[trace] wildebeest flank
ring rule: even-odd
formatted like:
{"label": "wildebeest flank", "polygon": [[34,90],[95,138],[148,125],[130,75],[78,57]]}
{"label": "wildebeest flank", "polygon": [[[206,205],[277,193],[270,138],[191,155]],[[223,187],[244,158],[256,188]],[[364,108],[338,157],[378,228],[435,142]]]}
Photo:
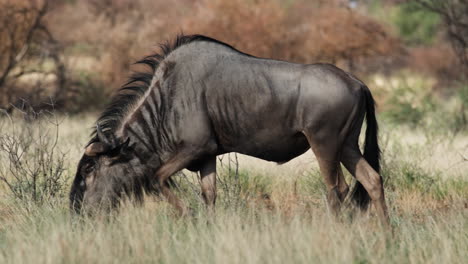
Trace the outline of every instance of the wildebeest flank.
{"label": "wildebeest flank", "polygon": [[[388,221],[382,181],[379,175],[379,150],[377,140],[377,123],[375,118],[374,103],[369,89],[358,79],[330,64],[298,64],[254,57],[241,52],[226,44],[204,36],[195,35],[191,36],[179,36],[174,43],[162,45],[162,53],[147,57],[140,62],[152,67],[151,73],[137,73],[119,92],[97,121],[97,129],[80,162],[70,195],[73,210],[115,207],[123,193],[141,198],[142,190],[151,190],[154,185],[183,214],[186,208],[171,191],[169,182],[171,175],[184,168],[200,172],[203,197],[209,206],[213,206],[216,199],[216,156],[227,152],[237,152],[270,161],[284,163],[303,153],[310,147],[315,153],[329,193],[328,198],[331,208],[337,211],[348,192],[348,187],[341,170],[340,162],[355,176],[359,183],[352,194],[354,201],[364,209],[368,207],[368,201],[373,200],[378,214],[383,221]],[[367,123],[364,157],[360,151],[357,142],[365,115]]]}

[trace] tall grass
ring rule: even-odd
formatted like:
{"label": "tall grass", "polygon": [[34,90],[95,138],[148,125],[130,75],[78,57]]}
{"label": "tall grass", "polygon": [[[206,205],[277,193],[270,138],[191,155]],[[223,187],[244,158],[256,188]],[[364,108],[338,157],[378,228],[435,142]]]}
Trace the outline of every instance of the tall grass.
{"label": "tall grass", "polygon": [[[124,203],[120,211],[111,215],[92,218],[76,217],[69,214],[66,196],[47,196],[41,204],[25,199],[13,199],[5,185],[0,185],[0,263],[463,263],[468,257],[468,213],[467,209],[468,183],[468,164],[459,153],[467,156],[468,136],[461,132],[450,137],[429,133],[420,127],[395,126],[387,121],[381,123],[381,144],[383,152],[382,171],[384,177],[393,233],[383,231],[373,213],[335,219],[328,209],[325,188],[317,164],[309,153],[281,166],[234,154],[223,156],[218,162],[218,197],[215,215],[207,214],[202,203],[197,174],[186,172],[175,177],[180,186],[177,192],[193,210],[193,216],[178,219],[173,209],[161,198],[148,196],[143,206],[137,206]],[[58,135],[57,152],[65,152],[63,175],[69,179],[74,173],[89,131],[83,124],[91,124],[93,117],[63,117]],[[36,122],[20,122],[13,117],[15,125],[24,130],[32,129],[39,133]],[[10,119],[0,119],[3,125],[2,135],[14,136]],[[350,209],[344,209],[343,216],[351,215]],[[69,181],[62,191],[68,191]],[[345,174],[350,183],[351,175]],[[5,177],[14,177],[6,172]]]}
{"label": "tall grass", "polygon": [[[3,230],[0,242],[0,262],[5,263],[221,263],[461,263],[468,257],[466,247],[466,211],[439,212],[416,216],[410,214],[392,217],[396,227],[393,236],[384,232],[371,222],[364,220],[351,223],[336,222],[327,215],[319,211],[303,210],[288,218],[278,211],[270,211],[259,208],[249,208],[245,210],[233,210],[218,208],[215,218],[209,218],[202,214],[189,219],[177,219],[171,216],[167,207],[156,205],[148,205],[144,208],[125,208],[119,215],[105,220],[87,219],[80,221],[71,218],[65,210],[46,206],[40,208],[26,216],[14,216],[7,225],[2,225]],[[17,214],[22,212],[21,208],[14,208],[11,213]]]}

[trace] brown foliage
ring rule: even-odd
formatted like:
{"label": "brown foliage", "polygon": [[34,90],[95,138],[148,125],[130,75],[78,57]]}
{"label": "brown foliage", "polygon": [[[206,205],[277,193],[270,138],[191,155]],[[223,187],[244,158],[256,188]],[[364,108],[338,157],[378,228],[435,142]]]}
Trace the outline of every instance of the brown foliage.
{"label": "brown foliage", "polygon": [[[182,32],[189,34],[198,33],[210,36],[233,45],[240,50],[256,56],[292,61],[300,63],[328,62],[337,63],[351,70],[357,70],[354,66],[366,59],[390,55],[398,50],[398,41],[388,33],[387,29],[376,21],[354,10],[349,9],[340,1],[308,0],[299,0],[288,2],[276,0],[178,0],[169,2],[161,0],[125,0],[109,1],[86,0],[55,4],[52,12],[45,17],[45,23],[51,32],[66,49],[60,56],[65,61],[68,68],[74,69],[68,73],[67,98],[72,98],[84,108],[88,107],[85,102],[97,102],[92,98],[104,98],[113,90],[124,82],[133,62],[155,49],[157,43],[169,39]],[[71,99],[64,99],[65,104],[72,104]],[[368,71],[373,69],[360,69]]]}
{"label": "brown foliage", "polygon": [[[175,1],[170,4],[166,1],[140,0],[122,0],[116,1],[117,5],[105,8],[100,1],[87,0],[89,1],[80,1],[71,5],[65,5],[49,19],[49,23],[61,42],[70,47],[69,57],[90,58],[94,61],[91,68],[86,69],[86,74],[90,74],[92,78],[101,81],[107,94],[123,83],[127,77],[131,66],[134,62],[155,49],[156,45],[160,42],[172,37],[181,30],[174,24],[174,20],[178,20],[185,8],[189,8],[189,0],[183,0]],[[81,64],[83,60],[73,60],[71,67],[81,69],[74,75],[79,75],[84,68]]]}
{"label": "brown foliage", "polygon": [[[149,51],[157,43],[172,37],[180,32],[205,34],[231,44],[243,51],[256,56],[287,60],[301,63],[351,61],[366,57],[391,54],[397,45],[396,40],[388,34],[386,29],[377,22],[358,13],[345,8],[333,1],[298,1],[288,6],[277,0],[260,0],[256,1],[240,0],[231,0],[195,1],[185,0],[173,1],[170,6],[164,1],[156,1],[140,0],[125,4],[125,0],[120,0],[112,9],[112,17],[101,2],[89,0],[76,4],[79,6],[67,6],[55,19],[52,25],[64,42],[69,44],[86,43],[92,47],[91,54],[100,62],[99,72],[105,83],[114,87],[123,82],[131,63]],[[74,34],[68,34],[64,31],[66,22],[71,23],[70,27],[75,26]]]}
{"label": "brown foliage", "polygon": [[309,29],[308,36],[304,50],[316,56],[316,60],[325,61],[335,63],[343,60],[351,64],[361,59],[379,56],[388,56],[397,51],[399,43],[396,38],[392,37],[384,26],[370,18],[347,9],[330,6],[315,11],[312,15],[315,19],[309,25]]}
{"label": "brown foliage", "polygon": [[437,0],[411,0],[418,3],[421,7],[438,14],[443,18],[445,31],[454,51],[457,55],[458,59],[466,74],[468,73],[468,1],[464,0],[447,0],[443,1]]}
{"label": "brown foliage", "polygon": [[449,45],[444,45],[442,44],[437,46],[423,47],[415,47],[409,50],[409,55],[407,59],[408,66],[415,71],[429,76],[434,76],[438,81],[437,85],[433,88],[438,88],[450,85],[453,81],[458,79],[463,73],[461,68],[459,65],[457,56]]}
{"label": "brown foliage", "polygon": [[[60,47],[49,30],[44,22],[44,18],[49,10],[49,1],[40,1],[28,0],[20,1],[2,0],[0,4],[0,55],[0,87],[2,90],[0,97],[0,107],[10,110],[14,107],[18,107],[22,100],[34,101],[39,97],[43,96],[44,91],[49,88],[44,86],[42,82],[53,79],[56,87],[53,92],[48,94],[56,98],[61,98],[62,94],[61,90],[65,85],[65,67],[59,56]],[[48,69],[43,65],[48,62],[54,65]]]}
{"label": "brown foliage", "polygon": [[291,53],[294,48],[293,46],[297,36],[292,34],[288,34],[286,22],[288,14],[285,9],[275,2],[262,0],[253,2],[242,0],[235,0],[229,1],[216,0],[212,1],[202,1],[195,10],[193,16],[186,18],[182,23],[185,32],[204,34],[216,38],[233,45],[240,50],[253,55],[261,57],[266,57],[278,59],[286,59],[291,57]]}
{"label": "brown foliage", "polygon": [[261,0],[257,1],[235,0],[229,1],[216,0],[202,2],[194,16],[185,21],[184,28],[190,32],[200,32],[233,44],[240,49],[257,56],[288,60],[302,63],[327,62],[336,63],[340,61],[352,62],[361,58],[390,54],[396,50],[397,42],[382,25],[370,18],[342,6],[339,1],[297,1],[291,6],[286,6],[278,1],[271,1]]}

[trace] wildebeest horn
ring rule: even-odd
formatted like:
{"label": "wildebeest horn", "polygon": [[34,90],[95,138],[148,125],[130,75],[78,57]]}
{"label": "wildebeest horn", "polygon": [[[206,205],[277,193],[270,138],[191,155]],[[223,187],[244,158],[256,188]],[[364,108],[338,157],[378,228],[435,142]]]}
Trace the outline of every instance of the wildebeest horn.
{"label": "wildebeest horn", "polygon": [[107,139],[102,131],[100,126],[98,122],[96,125],[96,131],[99,141],[103,143],[107,144],[109,143],[108,139]]}
{"label": "wildebeest horn", "polygon": [[116,140],[114,135],[112,134],[108,136],[105,135],[101,129],[101,128],[98,122],[96,125],[96,130],[99,141],[107,145],[109,149],[115,149],[117,146],[117,140]]}
{"label": "wildebeest horn", "polygon": [[95,142],[86,147],[85,151],[85,155],[90,156],[95,156],[100,153],[103,153],[109,150],[109,145],[106,144],[101,142]]}

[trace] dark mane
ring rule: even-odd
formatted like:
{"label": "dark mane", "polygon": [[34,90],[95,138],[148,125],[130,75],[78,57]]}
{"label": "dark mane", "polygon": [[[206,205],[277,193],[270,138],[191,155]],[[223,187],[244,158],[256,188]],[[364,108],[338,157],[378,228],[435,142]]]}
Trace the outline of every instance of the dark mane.
{"label": "dark mane", "polygon": [[[182,46],[195,41],[204,41],[213,42],[222,45],[245,55],[251,56],[250,55],[240,52],[230,45],[209,37],[201,35],[178,35],[173,42],[167,41],[159,45],[160,49],[160,52],[145,57],[134,64],[140,64],[148,66],[149,71],[145,72],[136,72],[132,74],[127,82],[119,89],[105,109],[101,114],[96,122],[100,127],[104,134],[108,135],[114,133],[130,108],[142,97],[149,88],[153,77],[161,62],[173,51]],[[96,133],[96,128],[94,128],[91,134],[92,138],[88,144],[98,141]]]}

